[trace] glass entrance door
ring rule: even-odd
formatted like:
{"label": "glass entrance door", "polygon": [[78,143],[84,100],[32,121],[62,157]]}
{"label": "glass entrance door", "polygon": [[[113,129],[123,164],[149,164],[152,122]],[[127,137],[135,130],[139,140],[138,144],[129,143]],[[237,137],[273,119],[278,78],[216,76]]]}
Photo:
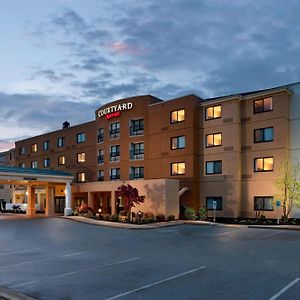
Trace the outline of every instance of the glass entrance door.
{"label": "glass entrance door", "polygon": [[55,197],[55,213],[64,213],[65,203],[65,197]]}

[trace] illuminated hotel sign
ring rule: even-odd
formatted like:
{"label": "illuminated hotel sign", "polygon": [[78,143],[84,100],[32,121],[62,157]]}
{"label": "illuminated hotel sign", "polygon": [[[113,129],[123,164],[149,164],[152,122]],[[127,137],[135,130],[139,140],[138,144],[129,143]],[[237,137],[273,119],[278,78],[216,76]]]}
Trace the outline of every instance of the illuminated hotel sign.
{"label": "illuminated hotel sign", "polygon": [[109,118],[120,116],[122,110],[129,110],[133,108],[133,103],[131,102],[127,102],[125,103],[120,104],[116,105],[113,105],[109,107],[102,109],[98,111],[98,117],[104,117],[107,119],[111,119]]}

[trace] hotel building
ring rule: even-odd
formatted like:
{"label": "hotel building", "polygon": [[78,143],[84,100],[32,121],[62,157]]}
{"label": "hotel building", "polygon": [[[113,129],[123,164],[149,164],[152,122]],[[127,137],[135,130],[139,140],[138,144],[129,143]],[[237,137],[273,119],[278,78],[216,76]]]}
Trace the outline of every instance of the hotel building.
{"label": "hotel building", "polygon": [[[292,84],[275,88],[208,99],[203,99],[195,95],[190,95],[166,101],[157,98],[150,95],[137,96],[108,103],[96,110],[94,121],[70,127],[66,121],[62,129],[16,142],[16,167],[66,171],[73,175],[72,192],[72,207],[85,202],[96,211],[100,210],[104,213],[114,213],[122,210],[122,203],[116,188],[123,183],[129,183],[138,188],[140,193],[146,195],[145,205],[137,206],[137,210],[148,211],[178,216],[187,207],[206,207],[211,215],[213,203],[217,203],[217,216],[234,218],[239,217],[255,217],[256,213],[263,206],[266,217],[278,217],[282,212],[274,207],[276,191],[274,181],[280,174],[280,167],[285,160],[300,161],[300,142],[297,136],[300,126],[300,84]],[[64,205],[64,188],[56,187],[54,196],[56,212],[62,212]],[[292,213],[297,217],[297,209]]]}

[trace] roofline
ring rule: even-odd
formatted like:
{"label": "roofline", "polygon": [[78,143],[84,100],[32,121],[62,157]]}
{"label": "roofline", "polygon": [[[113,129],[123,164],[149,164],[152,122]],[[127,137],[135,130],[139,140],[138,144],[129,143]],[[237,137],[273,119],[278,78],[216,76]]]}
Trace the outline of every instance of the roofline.
{"label": "roofline", "polygon": [[[191,97],[195,97],[199,100],[204,102],[205,100],[199,96],[195,94],[191,93],[192,94],[189,94],[182,96],[170,99],[163,101],[163,103],[168,103],[172,101],[182,100],[186,100],[183,98]],[[162,104],[162,102],[157,102],[159,103],[152,103],[147,106],[152,106]]]}

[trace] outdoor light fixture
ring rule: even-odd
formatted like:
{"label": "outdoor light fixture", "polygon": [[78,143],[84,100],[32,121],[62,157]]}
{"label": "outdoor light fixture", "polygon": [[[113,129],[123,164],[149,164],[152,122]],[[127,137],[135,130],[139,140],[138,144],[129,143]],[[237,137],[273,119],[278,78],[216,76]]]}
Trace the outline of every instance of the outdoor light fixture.
{"label": "outdoor light fixture", "polygon": [[99,207],[98,212],[101,213],[102,211],[101,207],[100,209]]}

